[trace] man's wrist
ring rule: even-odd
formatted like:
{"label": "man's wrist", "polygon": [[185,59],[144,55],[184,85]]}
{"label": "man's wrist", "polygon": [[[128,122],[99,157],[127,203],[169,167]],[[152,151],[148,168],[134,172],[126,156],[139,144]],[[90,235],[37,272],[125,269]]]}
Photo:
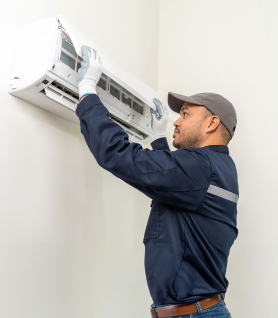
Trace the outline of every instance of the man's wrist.
{"label": "man's wrist", "polygon": [[154,134],[154,138],[155,140],[161,138],[166,137],[166,134],[156,134],[158,135]]}
{"label": "man's wrist", "polygon": [[81,102],[85,97],[89,95],[89,93],[87,94],[82,96],[79,102]]}
{"label": "man's wrist", "polygon": [[78,84],[79,94],[79,99],[80,99],[84,96],[90,94],[97,94],[96,88],[92,85],[87,85],[78,83],[80,84]]}

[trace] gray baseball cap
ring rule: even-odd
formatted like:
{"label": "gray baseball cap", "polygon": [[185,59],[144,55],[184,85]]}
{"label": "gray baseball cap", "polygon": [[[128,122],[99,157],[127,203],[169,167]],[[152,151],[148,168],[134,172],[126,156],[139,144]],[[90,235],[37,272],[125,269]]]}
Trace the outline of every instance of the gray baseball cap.
{"label": "gray baseball cap", "polygon": [[209,110],[215,115],[219,117],[222,124],[226,127],[230,134],[232,139],[237,123],[237,115],[235,109],[231,103],[224,97],[218,94],[205,92],[206,93],[200,93],[189,96],[185,96],[177,93],[169,92],[168,95],[168,103],[171,109],[175,112],[179,113],[182,106],[183,106],[184,102],[188,102],[193,104],[205,106]]}

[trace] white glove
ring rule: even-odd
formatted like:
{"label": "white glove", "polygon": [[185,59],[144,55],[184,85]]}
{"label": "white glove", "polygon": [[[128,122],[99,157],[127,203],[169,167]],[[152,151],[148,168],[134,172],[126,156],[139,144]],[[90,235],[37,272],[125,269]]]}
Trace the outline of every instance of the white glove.
{"label": "white glove", "polygon": [[155,140],[159,138],[166,137],[166,132],[168,121],[168,112],[166,107],[161,101],[154,97],[153,101],[156,106],[156,111],[154,111],[151,107],[150,110],[152,116],[151,123],[151,127],[154,133]]}
{"label": "white glove", "polygon": [[79,101],[82,96],[88,94],[97,94],[96,89],[97,84],[101,76],[102,72],[102,65],[99,54],[94,49],[87,46],[81,46],[83,62],[82,60],[81,66],[78,71],[78,79],[79,97]]}

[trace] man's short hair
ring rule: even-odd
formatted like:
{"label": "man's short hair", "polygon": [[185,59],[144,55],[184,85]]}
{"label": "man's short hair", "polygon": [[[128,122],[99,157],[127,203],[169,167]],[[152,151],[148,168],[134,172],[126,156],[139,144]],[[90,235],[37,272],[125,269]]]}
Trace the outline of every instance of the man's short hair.
{"label": "man's short hair", "polygon": [[[221,128],[220,130],[222,139],[225,145],[229,145],[228,144],[231,139],[231,136],[229,132],[226,127],[221,123],[223,122],[220,122],[220,128]],[[213,113],[204,106],[204,118],[203,116],[204,120],[206,117],[214,115]]]}

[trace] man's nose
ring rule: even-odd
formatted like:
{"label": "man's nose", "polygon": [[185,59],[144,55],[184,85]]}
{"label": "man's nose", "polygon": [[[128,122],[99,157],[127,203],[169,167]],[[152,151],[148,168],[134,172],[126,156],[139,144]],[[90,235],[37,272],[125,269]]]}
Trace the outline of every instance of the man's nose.
{"label": "man's nose", "polygon": [[175,127],[178,126],[180,126],[180,118],[176,120],[173,124]]}

